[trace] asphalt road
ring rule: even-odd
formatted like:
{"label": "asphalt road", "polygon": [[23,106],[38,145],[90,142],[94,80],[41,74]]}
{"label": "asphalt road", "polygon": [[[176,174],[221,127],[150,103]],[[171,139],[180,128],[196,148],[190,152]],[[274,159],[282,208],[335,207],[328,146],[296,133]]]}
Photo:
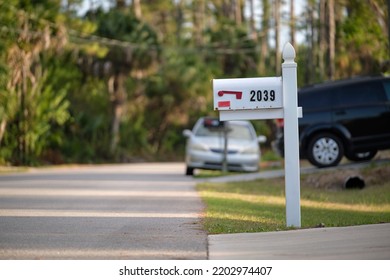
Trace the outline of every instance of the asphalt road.
{"label": "asphalt road", "polygon": [[0,259],[207,259],[207,236],[200,226],[200,217],[203,207],[200,199],[194,190],[195,182],[184,175],[184,164],[134,164],[126,165],[93,166],[36,170],[25,173],[4,175],[0,175]]}

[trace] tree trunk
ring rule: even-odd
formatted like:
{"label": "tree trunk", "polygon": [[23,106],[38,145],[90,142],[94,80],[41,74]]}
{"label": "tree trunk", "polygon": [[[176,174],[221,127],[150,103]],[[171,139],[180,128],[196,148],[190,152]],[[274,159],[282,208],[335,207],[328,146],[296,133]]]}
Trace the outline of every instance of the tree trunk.
{"label": "tree trunk", "polygon": [[200,0],[196,2],[195,7],[193,10],[194,14],[193,16],[194,20],[194,34],[195,42],[196,46],[200,46],[203,45],[203,31],[205,28],[205,21],[206,15],[205,17],[206,9],[206,5],[205,0]]}
{"label": "tree trunk", "polygon": [[279,53],[280,47],[280,37],[281,23],[280,12],[281,4],[281,0],[275,0],[274,5],[274,10],[275,30],[275,72],[277,76],[279,76],[281,72],[281,53]]}
{"label": "tree trunk", "polygon": [[315,81],[316,65],[316,39],[315,41],[316,35],[316,26],[315,13],[316,7],[314,1],[308,0],[307,3],[307,7],[305,13],[306,17],[305,21],[306,25],[306,38],[308,51],[307,49],[306,54],[306,61],[305,82],[306,84],[310,84]]}
{"label": "tree trunk", "polygon": [[242,23],[242,15],[241,0],[237,0],[233,1],[235,2],[234,13],[235,11],[235,20],[237,25],[241,25]]}
{"label": "tree trunk", "polygon": [[[387,22],[386,19],[386,14],[385,9],[381,9],[383,8],[378,4],[378,1],[374,0],[368,0],[368,4],[375,15],[375,18],[378,23],[378,24],[382,31],[385,36],[388,35],[389,29],[390,26],[386,23],[389,23],[390,19],[390,16],[387,16]],[[390,11],[390,0],[387,0],[387,6],[389,13]]]}
{"label": "tree trunk", "polygon": [[378,23],[383,32],[384,36],[388,36],[388,44],[389,42],[388,49],[388,58],[390,58],[390,0],[387,0],[387,21],[386,18],[386,14],[385,9],[382,9],[380,5],[379,6],[378,1],[373,0],[369,0],[368,3],[375,15]]}
{"label": "tree trunk", "polygon": [[140,20],[142,19],[142,15],[141,4],[141,0],[133,0],[133,5],[135,17]]}
{"label": "tree trunk", "polygon": [[266,58],[268,54],[268,35],[269,31],[270,13],[270,9],[269,0],[262,0],[262,5],[263,11],[261,29],[261,33],[260,37],[261,41],[261,56],[259,62],[259,74],[261,75],[265,75],[266,73],[265,65],[266,63]]}
{"label": "tree trunk", "polygon": [[388,56],[390,59],[390,0],[388,0],[387,3],[387,12],[388,10],[387,15],[388,15],[387,18],[387,23],[388,39],[388,48],[389,56]]}
{"label": "tree trunk", "polygon": [[5,131],[7,124],[7,122],[5,118],[1,120],[0,127],[0,145],[1,147],[1,143],[4,136]]}
{"label": "tree trunk", "polygon": [[250,18],[249,22],[250,30],[250,36],[252,40],[257,41],[257,33],[255,23],[255,13],[254,4],[254,0],[250,0]]}
{"label": "tree trunk", "polygon": [[319,14],[320,20],[320,24],[319,45],[319,74],[322,81],[326,76],[325,63],[325,57],[327,46],[326,32],[327,28],[326,17],[326,0],[320,0]]}
{"label": "tree trunk", "polygon": [[314,2],[311,2],[310,7],[310,16],[309,14],[310,22],[310,35],[311,33],[310,40],[310,58],[309,67],[310,71],[309,72],[310,76],[309,81],[310,83],[314,83],[316,79],[316,29],[316,24],[315,13],[316,7]]}
{"label": "tree trunk", "polygon": [[295,23],[295,19],[294,6],[295,2],[294,0],[290,0],[290,38],[291,42],[290,43],[296,48],[295,41],[295,37],[296,29],[295,31],[296,26]]}
{"label": "tree trunk", "polygon": [[329,18],[328,23],[329,21],[329,79],[332,80],[335,78],[335,31],[336,33],[335,24],[335,11],[334,0],[328,0],[328,12]]}
{"label": "tree trunk", "polygon": [[125,78],[124,74],[119,73],[111,77],[108,82],[108,87],[111,99],[112,106],[113,110],[113,115],[111,129],[111,138],[110,151],[111,155],[114,155],[120,140],[120,125],[124,109],[126,99],[125,82]]}
{"label": "tree trunk", "polygon": [[26,53],[22,50],[24,61],[22,68],[21,84],[20,101],[19,127],[18,126],[19,132],[19,146],[20,160],[23,165],[27,164],[28,150],[27,128],[28,114],[28,109],[26,105],[26,100],[28,88],[28,77],[29,65],[31,65],[31,61]]}

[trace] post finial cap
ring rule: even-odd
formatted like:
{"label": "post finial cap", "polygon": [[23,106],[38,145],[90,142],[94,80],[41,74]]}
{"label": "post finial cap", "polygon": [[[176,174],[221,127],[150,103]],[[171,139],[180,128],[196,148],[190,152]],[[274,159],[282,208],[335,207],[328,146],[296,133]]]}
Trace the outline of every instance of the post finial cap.
{"label": "post finial cap", "polygon": [[284,45],[282,54],[284,61],[285,62],[294,62],[294,60],[296,56],[295,50],[291,43],[288,42]]}

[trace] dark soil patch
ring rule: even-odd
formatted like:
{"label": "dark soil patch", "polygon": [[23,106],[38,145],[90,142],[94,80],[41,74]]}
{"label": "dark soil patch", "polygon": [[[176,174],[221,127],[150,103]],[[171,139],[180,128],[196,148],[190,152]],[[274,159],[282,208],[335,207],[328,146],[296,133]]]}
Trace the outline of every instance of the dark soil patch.
{"label": "dark soil patch", "polygon": [[[370,187],[378,185],[382,185],[390,182],[390,165],[384,165],[378,166],[361,169],[343,169],[330,171],[326,171],[314,174],[310,174],[306,175],[302,178],[302,182],[305,186],[310,187],[332,190],[340,190],[345,189],[347,180],[352,178],[353,179],[361,179],[364,183],[364,187]],[[356,188],[359,188],[358,184],[356,184]]]}

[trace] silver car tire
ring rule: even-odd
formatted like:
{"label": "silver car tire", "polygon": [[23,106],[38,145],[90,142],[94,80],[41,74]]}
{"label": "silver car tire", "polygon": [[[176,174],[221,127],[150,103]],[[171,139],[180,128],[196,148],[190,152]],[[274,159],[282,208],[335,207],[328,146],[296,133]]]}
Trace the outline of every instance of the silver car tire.
{"label": "silver car tire", "polygon": [[186,167],[186,175],[188,176],[192,176],[194,173],[194,168],[188,167]]}

